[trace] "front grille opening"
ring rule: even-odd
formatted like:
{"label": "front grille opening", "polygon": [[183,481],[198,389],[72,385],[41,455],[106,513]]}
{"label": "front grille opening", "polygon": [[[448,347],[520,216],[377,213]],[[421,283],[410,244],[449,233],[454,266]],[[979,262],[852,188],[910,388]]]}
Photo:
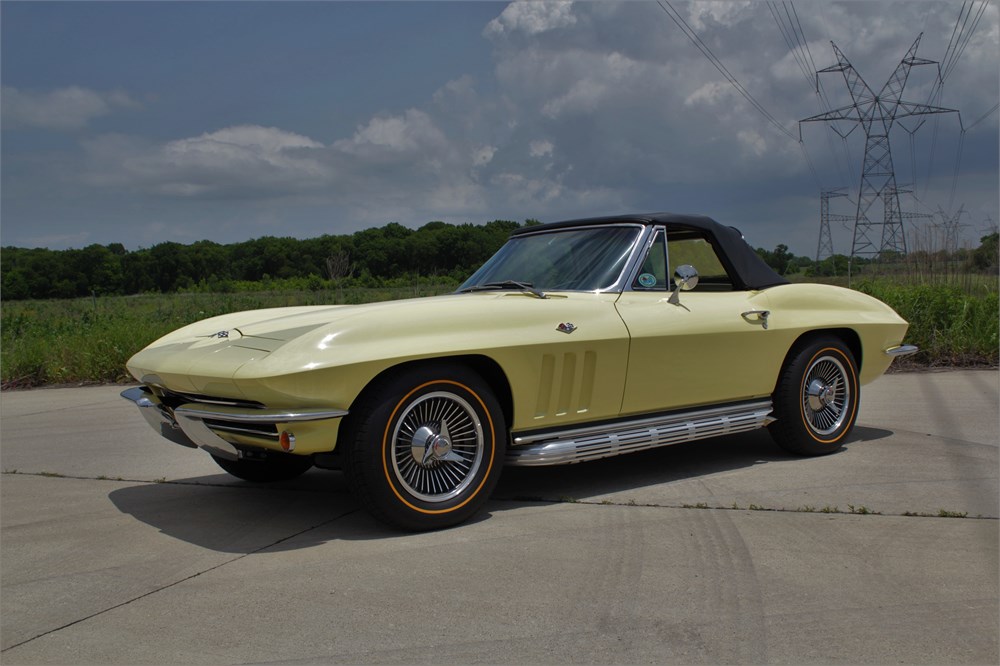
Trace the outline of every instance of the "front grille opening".
{"label": "front grille opening", "polygon": [[277,441],[279,436],[276,424],[270,423],[240,423],[215,419],[205,419],[204,424],[214,431],[264,438]]}
{"label": "front grille opening", "polygon": [[251,409],[263,409],[264,405],[258,402],[246,400],[218,397],[172,391],[156,387],[150,387],[159,398],[163,404],[172,410],[181,404],[190,403],[228,406]]}

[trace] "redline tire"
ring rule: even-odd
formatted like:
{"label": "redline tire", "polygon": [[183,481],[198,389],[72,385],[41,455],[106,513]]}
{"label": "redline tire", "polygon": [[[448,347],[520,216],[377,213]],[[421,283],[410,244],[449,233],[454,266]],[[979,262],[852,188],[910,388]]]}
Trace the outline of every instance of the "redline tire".
{"label": "redline tire", "polygon": [[506,427],[502,411],[489,386],[472,370],[455,363],[411,368],[386,378],[371,388],[352,410],[352,419],[344,445],[344,468],[353,493],[376,518],[393,526],[413,531],[438,529],[463,522],[479,511],[494,489],[500,474],[506,448]]}
{"label": "redline tire", "polygon": [[823,336],[799,342],[790,353],[788,362],[781,373],[773,399],[775,421],[768,428],[775,442],[786,451],[803,455],[824,455],[839,450],[855,424],[860,396],[857,365],[851,350],[839,339],[832,336]]}

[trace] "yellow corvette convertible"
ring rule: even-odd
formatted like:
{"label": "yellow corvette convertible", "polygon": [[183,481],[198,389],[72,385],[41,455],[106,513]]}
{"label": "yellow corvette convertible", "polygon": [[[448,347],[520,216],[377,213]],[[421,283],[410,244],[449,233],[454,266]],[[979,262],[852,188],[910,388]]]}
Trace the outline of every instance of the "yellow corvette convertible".
{"label": "yellow corvette convertible", "polygon": [[423,530],[453,525],[471,517],[487,500],[505,465],[553,465],[586,461],[671,444],[767,427],[778,445],[795,454],[816,455],[837,451],[855,423],[861,386],[882,374],[894,358],[917,351],[902,341],[908,324],[882,302],[852,290],[817,284],[790,284],[762,262],[737,230],[701,216],[654,214],[575,220],[522,228],[452,295],[363,305],[295,307],[244,312],[210,318],[166,335],[132,357],[127,368],[142,385],[122,392],[165,439],[204,450],[228,473],[252,483],[291,479],[314,466],[343,469],[356,496],[379,519],[404,529]]}

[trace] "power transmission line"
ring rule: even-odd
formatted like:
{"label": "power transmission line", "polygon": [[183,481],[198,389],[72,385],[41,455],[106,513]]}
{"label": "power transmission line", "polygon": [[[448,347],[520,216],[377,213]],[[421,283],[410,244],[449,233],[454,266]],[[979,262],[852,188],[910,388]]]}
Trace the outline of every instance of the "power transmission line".
{"label": "power transmission line", "polygon": [[749,92],[736,78],[684,20],[668,0],[658,0],[658,4],[661,8],[723,76],[737,91],[744,99],[748,102],[778,130],[792,140],[797,140],[793,134],[773,117]]}
{"label": "power transmission line", "polygon": [[[928,97],[927,104],[939,104],[943,94],[943,87],[945,79],[954,69],[969,43],[983,15],[988,4],[988,0],[982,0],[978,12],[970,27],[969,23],[972,16],[975,2],[963,2],[957,18],[944,55],[942,59],[943,67],[939,67],[939,77]],[[939,119],[935,117],[933,124],[933,129],[923,194],[926,195],[933,173],[933,168],[939,123]],[[952,191],[956,189],[958,170],[957,165],[953,177]],[[912,131],[916,131],[927,119],[923,119]]]}
{"label": "power transmission line", "polygon": [[[866,137],[865,153],[858,199],[851,258],[862,255],[877,257],[885,252],[906,253],[905,229],[899,211],[898,195],[889,138],[891,128],[899,119],[930,114],[949,113],[957,110],[905,101],[902,96],[911,68],[918,65],[938,64],[934,61],[915,57],[922,33],[915,41],[883,87],[875,94],[843,53],[831,42],[838,64],[817,71],[817,82],[821,73],[842,73],[852,100],[851,104],[800,121],[800,133],[802,122],[849,120],[864,129]],[[874,222],[867,214],[877,198],[882,198],[888,214],[881,223]],[[881,226],[882,235],[878,245],[872,234],[876,226]],[[886,203],[885,197],[890,197],[893,201]]]}
{"label": "power transmission line", "polygon": [[982,122],[988,117],[995,112],[1000,108],[1000,103],[996,104],[988,111],[975,121],[968,127],[964,128],[964,131],[969,131]]}
{"label": "power transmission line", "polygon": [[[816,86],[814,81],[815,63],[812,57],[805,34],[792,2],[782,2],[780,10],[775,2],[768,1],[767,6],[790,53],[799,69],[803,74],[807,84],[817,96],[820,109],[831,107],[822,84]],[[828,133],[827,140],[841,182],[846,182],[837,149],[834,145],[832,137]],[[824,188],[806,153],[806,158],[814,172],[814,176],[821,190]],[[846,138],[841,137],[846,157]],[[850,170],[850,160],[846,159],[847,169]]]}

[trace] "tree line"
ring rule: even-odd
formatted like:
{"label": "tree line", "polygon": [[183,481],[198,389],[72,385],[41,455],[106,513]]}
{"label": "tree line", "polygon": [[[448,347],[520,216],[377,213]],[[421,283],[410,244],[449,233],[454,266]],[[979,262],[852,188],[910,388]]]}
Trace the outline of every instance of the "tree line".
{"label": "tree line", "polygon": [[[415,230],[393,223],[344,235],[326,235],[310,239],[268,236],[227,245],[205,240],[189,244],[166,242],[129,252],[121,243],[64,250],[9,247],[0,248],[2,275],[0,294],[3,300],[70,298],[94,295],[124,295],[153,292],[168,293],[191,290],[225,292],[247,283],[294,282],[310,289],[332,284],[375,287],[399,281],[435,278],[456,283],[466,278],[498,249],[521,223],[496,219],[483,225],[431,222]],[[783,243],[773,250],[757,249],[758,255],[781,275],[802,273],[807,277],[846,275],[848,257],[839,254],[819,262],[792,254]],[[981,248],[940,256],[942,262],[960,263],[964,271],[997,272],[997,233],[983,238]],[[523,226],[539,224],[529,218]],[[907,259],[917,258],[921,253],[911,253]]]}
{"label": "tree line", "polygon": [[[317,280],[350,281],[361,286],[378,286],[384,280],[403,276],[440,277],[455,280],[463,279],[491,256],[521,224],[513,221],[497,220],[481,225],[453,225],[435,220],[415,230],[394,223],[345,235],[326,235],[310,239],[267,236],[231,245],[204,240],[187,245],[169,241],[130,252],[119,243],[64,250],[9,247],[0,248],[3,300],[66,298],[95,295],[123,295],[151,292],[170,293],[195,289],[229,291],[234,283],[303,278]],[[538,224],[537,220],[526,220],[525,225]]]}

